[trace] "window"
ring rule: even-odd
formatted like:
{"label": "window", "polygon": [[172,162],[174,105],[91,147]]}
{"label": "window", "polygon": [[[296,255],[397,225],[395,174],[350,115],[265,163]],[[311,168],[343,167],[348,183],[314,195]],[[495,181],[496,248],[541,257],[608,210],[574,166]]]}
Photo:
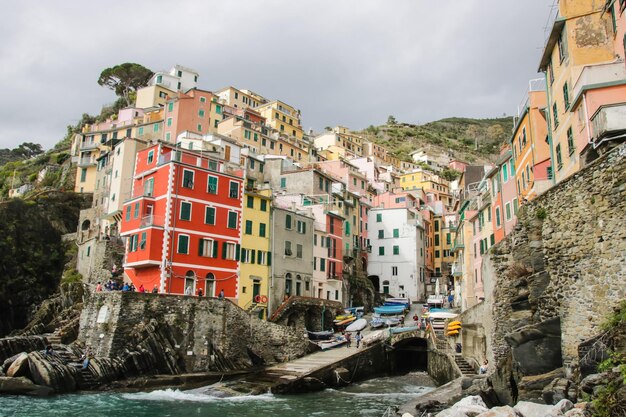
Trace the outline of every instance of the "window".
{"label": "window", "polygon": [[439,250],[435,250],[434,253],[435,258],[440,258],[440,252]]}
{"label": "window", "polygon": [[238,218],[238,213],[234,211],[229,211],[228,216],[227,227],[232,229],[236,229],[237,228]]}
{"label": "window", "polygon": [[223,250],[222,257],[223,259],[232,260],[238,260],[238,254],[237,245],[233,243],[228,242],[224,242],[223,245]]}
{"label": "window", "polygon": [[565,28],[564,28],[559,37],[558,42],[558,46],[560,62],[564,62],[563,61],[567,56],[566,33]]}
{"label": "window", "polygon": [[385,252],[384,254],[385,250],[384,252],[384,246],[381,246],[377,249],[379,249],[379,254],[380,256],[384,256]]}
{"label": "window", "polygon": [[251,196],[247,196],[247,207],[250,208],[254,208],[254,197]]}
{"label": "window", "polygon": [[434,225],[434,231],[437,232],[439,231],[439,221],[435,220]]}
{"label": "window", "polygon": [[491,246],[495,245],[495,236],[496,235],[492,234],[490,236],[490,242]]}
{"label": "window", "polygon": [[518,200],[519,199],[515,198],[513,200],[513,210],[515,215],[519,214],[518,213]]}
{"label": "window", "polygon": [[197,130],[198,132],[202,132],[202,126],[201,124],[197,124]]}
{"label": "window", "polygon": [[567,138],[568,148],[568,152],[570,156],[574,154],[575,149],[573,135],[572,129],[570,126],[567,131]]}
{"label": "window", "polygon": [[153,132],[158,132],[159,130],[159,124],[157,123],[153,125]]}
{"label": "window", "polygon": [[172,120],[173,122],[172,118],[167,118],[166,126],[167,125],[169,127],[173,126],[172,125]]}
{"label": "window", "polygon": [[298,220],[297,223],[297,232],[301,234],[305,234],[306,232],[306,223]]}
{"label": "window", "polygon": [[253,222],[250,220],[246,220],[245,227],[245,234],[250,235],[252,234]]}
{"label": "window", "polygon": [[173,102],[169,102],[168,105],[168,112],[172,112],[173,110],[174,104]]}
{"label": "window", "polygon": [[320,271],[323,272],[326,270],[326,259],[322,258],[320,258]]}
{"label": "window", "polygon": [[496,225],[498,228],[501,227],[501,220],[500,207],[496,207],[495,212],[496,221]]}
{"label": "window", "polygon": [[561,146],[559,143],[556,147],[556,153],[557,165],[557,169],[559,170],[561,169],[563,165],[562,161]]}
{"label": "window", "polygon": [[511,219],[511,206],[510,202],[507,202],[505,205],[505,217],[507,221],[510,221]]}
{"label": "window", "polygon": [[382,222],[382,213],[377,213],[376,216],[376,222]]}
{"label": "window", "polygon": [[182,186],[186,188],[189,188],[193,189],[194,175],[194,171],[184,170],[183,173],[183,179]]}
{"label": "window", "polygon": [[[206,98],[204,97],[200,97],[200,102],[202,103],[206,103]],[[195,77],[195,81],[197,81],[197,77]]]}
{"label": "window", "polygon": [[217,251],[218,245],[214,240],[210,239],[200,238],[199,241],[199,256],[217,258]]}
{"label": "window", "polygon": [[549,80],[551,85],[554,81],[554,74],[552,62],[550,62],[548,66]]}
{"label": "window", "polygon": [[260,207],[261,211],[267,211],[267,201],[263,199],[261,199],[260,203]]}
{"label": "window", "polygon": [[281,188],[285,188],[286,186],[286,178],[281,178],[280,181],[280,186]]}
{"label": "window", "polygon": [[131,207],[130,205],[126,207],[126,217],[125,219],[127,222],[130,221],[131,217]]}
{"label": "window", "polygon": [[398,267],[396,266],[392,266],[392,276],[397,276],[398,274]]}
{"label": "window", "polygon": [[266,224],[262,223],[260,223],[259,226],[259,236],[261,237],[265,237],[266,235]]}
{"label": "window", "polygon": [[138,135],[143,135],[144,133],[144,127],[139,127],[138,131]]}
{"label": "window", "polygon": [[87,169],[82,167],[81,172],[80,182],[85,182],[86,180],[87,173]]}
{"label": "window", "polygon": [[207,206],[205,210],[205,224],[211,225],[215,225],[216,208]]}
{"label": "window", "polygon": [[136,202],[134,208],[134,216],[133,216],[135,219],[139,217],[139,213],[140,203],[138,202]]}
{"label": "window", "polygon": [[205,114],[205,111],[201,109],[198,112],[198,116],[201,118],[203,118]]}
{"label": "window", "polygon": [[192,204],[188,202],[181,202],[180,213],[180,217],[179,215],[180,220],[190,221],[191,219],[191,214]]}
{"label": "window", "polygon": [[566,110],[569,108],[570,104],[569,100],[569,96],[568,85],[566,81],[563,86],[563,94],[564,106]]}
{"label": "window", "polygon": [[285,252],[284,252],[286,256],[291,256],[292,254],[291,246],[291,242],[289,241],[285,241]]}
{"label": "window", "polygon": [[147,163],[150,164],[153,162],[154,158],[154,150],[150,150],[148,154]]}
{"label": "window", "polygon": [[229,197],[232,198],[238,198],[239,196],[239,184],[238,182],[230,181],[229,190]]}
{"label": "window", "polygon": [[552,111],[553,109],[554,127],[553,127],[556,131],[556,127],[557,129],[559,123],[558,120],[558,112],[557,105],[555,102],[553,105]]}
{"label": "window", "polygon": [[291,215],[287,214],[285,218],[285,228],[289,230],[292,228],[292,219]]}
{"label": "window", "polygon": [[218,178],[213,176],[208,176],[208,183],[207,192],[211,194],[217,194],[218,186]]}
{"label": "window", "polygon": [[182,254],[188,254],[189,244],[189,236],[185,235],[178,235],[178,238],[177,253]]}
{"label": "window", "polygon": [[383,239],[384,237],[384,230],[378,230],[378,237],[379,239]]}
{"label": "window", "polygon": [[298,258],[302,258],[303,256],[303,246],[299,244],[297,244],[296,247],[296,257]]}
{"label": "window", "polygon": [[481,255],[485,253],[485,248],[486,250],[484,243],[484,242],[481,238],[480,243],[480,253]]}
{"label": "window", "polygon": [[393,229],[393,237],[395,238],[399,238],[399,229]]}
{"label": "window", "polygon": [[399,255],[399,247],[398,245],[394,245],[393,248],[393,254],[395,255]]}
{"label": "window", "polygon": [[266,265],[267,263],[267,252],[258,250],[260,251],[257,252],[257,263],[260,265]]}

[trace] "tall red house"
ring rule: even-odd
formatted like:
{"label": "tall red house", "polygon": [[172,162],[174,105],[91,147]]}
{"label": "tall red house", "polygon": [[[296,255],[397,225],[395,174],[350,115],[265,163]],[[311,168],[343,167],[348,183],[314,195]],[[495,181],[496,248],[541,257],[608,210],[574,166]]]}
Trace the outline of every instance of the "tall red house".
{"label": "tall red house", "polygon": [[238,265],[241,239],[242,195],[242,170],[237,167],[232,169],[222,160],[194,151],[185,150],[161,142],[139,152],[136,158],[131,199],[125,202],[121,230],[121,235],[127,238],[124,272],[138,289],[142,284],[148,292],[156,286],[161,293],[185,294],[197,294],[200,289],[205,296],[217,296],[223,289],[225,297],[238,298]]}

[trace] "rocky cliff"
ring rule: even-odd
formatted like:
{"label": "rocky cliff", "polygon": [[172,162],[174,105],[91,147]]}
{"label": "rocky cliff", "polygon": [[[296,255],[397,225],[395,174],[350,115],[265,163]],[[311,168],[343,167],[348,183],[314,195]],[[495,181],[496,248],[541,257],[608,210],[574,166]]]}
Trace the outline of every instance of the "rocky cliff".
{"label": "rocky cliff", "polygon": [[521,208],[514,232],[493,248],[483,261],[486,293],[484,316],[472,323],[471,312],[466,313],[467,325],[482,328],[488,348],[487,354],[495,370],[484,385],[493,385],[501,402],[511,404],[518,400],[544,401],[554,403],[563,398],[576,399],[580,394],[578,384],[589,372],[595,372],[597,363],[606,355],[599,353],[593,356],[587,354],[602,330],[601,325],[626,296],[626,172],[626,145],[621,145],[580,172]]}

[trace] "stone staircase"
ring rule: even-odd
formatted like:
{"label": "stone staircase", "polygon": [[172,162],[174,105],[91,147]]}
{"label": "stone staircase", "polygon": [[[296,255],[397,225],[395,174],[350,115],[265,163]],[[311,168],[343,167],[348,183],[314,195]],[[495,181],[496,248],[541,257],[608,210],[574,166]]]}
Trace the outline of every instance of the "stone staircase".
{"label": "stone staircase", "polygon": [[460,355],[456,354],[454,358],[457,365],[461,371],[464,376],[471,375],[475,375],[476,373],[472,366]]}
{"label": "stone staircase", "polygon": [[62,343],[61,336],[55,331],[54,333],[50,333],[44,334],[47,344],[52,345],[59,345]]}

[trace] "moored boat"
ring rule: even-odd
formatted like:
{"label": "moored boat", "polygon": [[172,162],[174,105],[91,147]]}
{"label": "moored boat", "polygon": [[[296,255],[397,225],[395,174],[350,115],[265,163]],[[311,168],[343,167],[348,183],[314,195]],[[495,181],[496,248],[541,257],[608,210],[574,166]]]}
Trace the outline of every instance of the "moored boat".
{"label": "moored boat", "polygon": [[347,326],[345,330],[349,332],[354,332],[363,330],[367,325],[367,320],[363,319],[358,319]]}
{"label": "moored boat", "polygon": [[390,306],[385,306],[375,307],[374,310],[376,314],[383,315],[392,315],[403,314],[406,308],[402,305],[392,305]]}
{"label": "moored boat", "polygon": [[307,331],[309,339],[312,340],[327,340],[333,337],[333,332],[331,331]]}

